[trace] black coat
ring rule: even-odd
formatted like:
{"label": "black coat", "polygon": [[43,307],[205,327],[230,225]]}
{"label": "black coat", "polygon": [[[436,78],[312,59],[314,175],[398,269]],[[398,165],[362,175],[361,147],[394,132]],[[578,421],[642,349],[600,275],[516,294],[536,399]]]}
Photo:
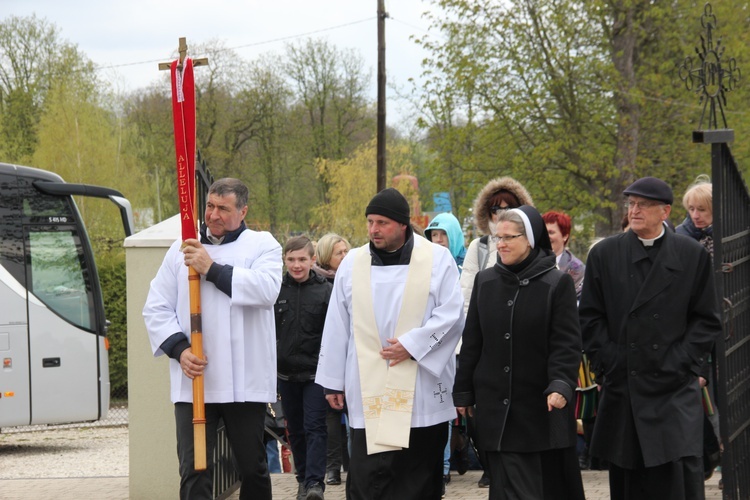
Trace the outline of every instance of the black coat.
{"label": "black coat", "polygon": [[702,428],[703,412],[698,377],[705,358],[721,328],[709,253],[693,239],[666,231],[650,270],[648,254],[634,233],[629,231],[608,238],[595,245],[589,253],[579,311],[585,352],[589,355],[596,380],[602,388],[591,449],[594,456],[608,460],[621,467],[632,468],[641,464],[650,467],[670,462],[683,457],[702,455]]}
{"label": "black coat", "polygon": [[[500,263],[479,273],[475,280],[464,331],[453,395],[455,407],[475,406],[478,446],[485,451],[534,452],[574,446],[576,438],[576,426],[574,417],[576,377],[581,357],[581,344],[574,283],[571,277],[555,268],[555,257],[551,252],[541,251],[534,261],[516,276]],[[561,393],[569,401],[564,409],[547,412],[547,393]]]}
{"label": "black coat", "polygon": [[323,277],[311,270],[309,279],[302,283],[298,283],[287,272],[284,277],[279,295],[274,308],[276,324],[277,350],[277,369],[279,378],[295,382],[314,380],[318,361],[324,323],[332,288],[331,284]]}

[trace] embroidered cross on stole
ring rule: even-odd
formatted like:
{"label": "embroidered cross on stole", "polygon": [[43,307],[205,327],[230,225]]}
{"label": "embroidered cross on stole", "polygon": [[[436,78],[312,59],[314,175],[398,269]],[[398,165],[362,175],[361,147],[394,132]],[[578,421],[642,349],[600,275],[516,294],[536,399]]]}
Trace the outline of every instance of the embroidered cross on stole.
{"label": "embroidered cross on stole", "polygon": [[[353,266],[352,291],[354,336],[358,360],[368,455],[408,448],[417,373],[417,362],[411,358],[392,367],[379,355],[382,346],[375,318],[371,279],[371,255],[366,244],[357,251]],[[415,244],[413,248],[396,329],[393,335],[397,338],[412,329],[422,325],[430,289],[433,256],[431,246],[415,237]]]}

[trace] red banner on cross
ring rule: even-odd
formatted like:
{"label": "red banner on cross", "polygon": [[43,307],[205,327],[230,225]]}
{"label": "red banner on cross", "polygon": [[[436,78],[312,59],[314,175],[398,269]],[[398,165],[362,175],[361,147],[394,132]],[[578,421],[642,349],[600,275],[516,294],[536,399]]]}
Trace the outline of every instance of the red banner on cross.
{"label": "red banner on cross", "polygon": [[176,60],[171,63],[171,78],[173,115],[177,172],[177,185],[183,241],[192,238],[196,238],[195,195],[196,125],[195,86],[193,72],[193,64],[191,58],[185,58],[182,65]]}

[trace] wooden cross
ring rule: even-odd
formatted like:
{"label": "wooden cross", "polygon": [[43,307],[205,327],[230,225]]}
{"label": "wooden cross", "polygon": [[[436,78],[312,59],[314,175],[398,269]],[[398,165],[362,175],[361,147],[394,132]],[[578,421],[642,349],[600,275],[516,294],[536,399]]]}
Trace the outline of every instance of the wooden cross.
{"label": "wooden cross", "polygon": [[[181,69],[184,60],[186,56],[187,50],[186,37],[179,37],[179,59],[178,68]],[[193,67],[203,66],[208,64],[208,58],[202,58],[198,59],[193,59]],[[170,70],[171,66],[171,62],[166,63],[159,63],[158,67],[160,71],[161,70]]]}

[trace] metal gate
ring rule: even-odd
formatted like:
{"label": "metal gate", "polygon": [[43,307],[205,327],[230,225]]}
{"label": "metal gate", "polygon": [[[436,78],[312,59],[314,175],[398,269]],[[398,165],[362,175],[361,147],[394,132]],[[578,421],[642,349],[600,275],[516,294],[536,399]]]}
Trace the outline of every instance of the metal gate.
{"label": "metal gate", "polygon": [[[722,460],[723,498],[737,500],[750,499],[750,390],[750,194],[733,157],[728,143],[734,141],[734,131],[727,128],[723,107],[726,103],[726,93],[730,92],[739,81],[739,71],[733,58],[722,64],[723,48],[719,48],[721,40],[714,44],[712,35],[717,23],[709,3],[705,5],[701,22],[706,34],[701,36],[700,63],[694,67],[691,58],[687,58],[680,70],[688,89],[700,94],[704,106],[700,127],[707,116],[709,129],[693,132],[693,143],[711,144],[713,199],[714,274],[722,312],[723,334],[716,344],[715,376],[719,411],[721,440],[724,448]],[[718,128],[720,118],[723,128]]]}
{"label": "metal gate", "polygon": [[716,344],[717,390],[721,438],[724,449],[722,459],[723,498],[728,499],[750,499],[750,400],[750,196],[724,137],[732,130],[717,130],[698,134],[699,142],[711,143],[712,155],[714,262],[714,274],[722,310],[723,336]]}

